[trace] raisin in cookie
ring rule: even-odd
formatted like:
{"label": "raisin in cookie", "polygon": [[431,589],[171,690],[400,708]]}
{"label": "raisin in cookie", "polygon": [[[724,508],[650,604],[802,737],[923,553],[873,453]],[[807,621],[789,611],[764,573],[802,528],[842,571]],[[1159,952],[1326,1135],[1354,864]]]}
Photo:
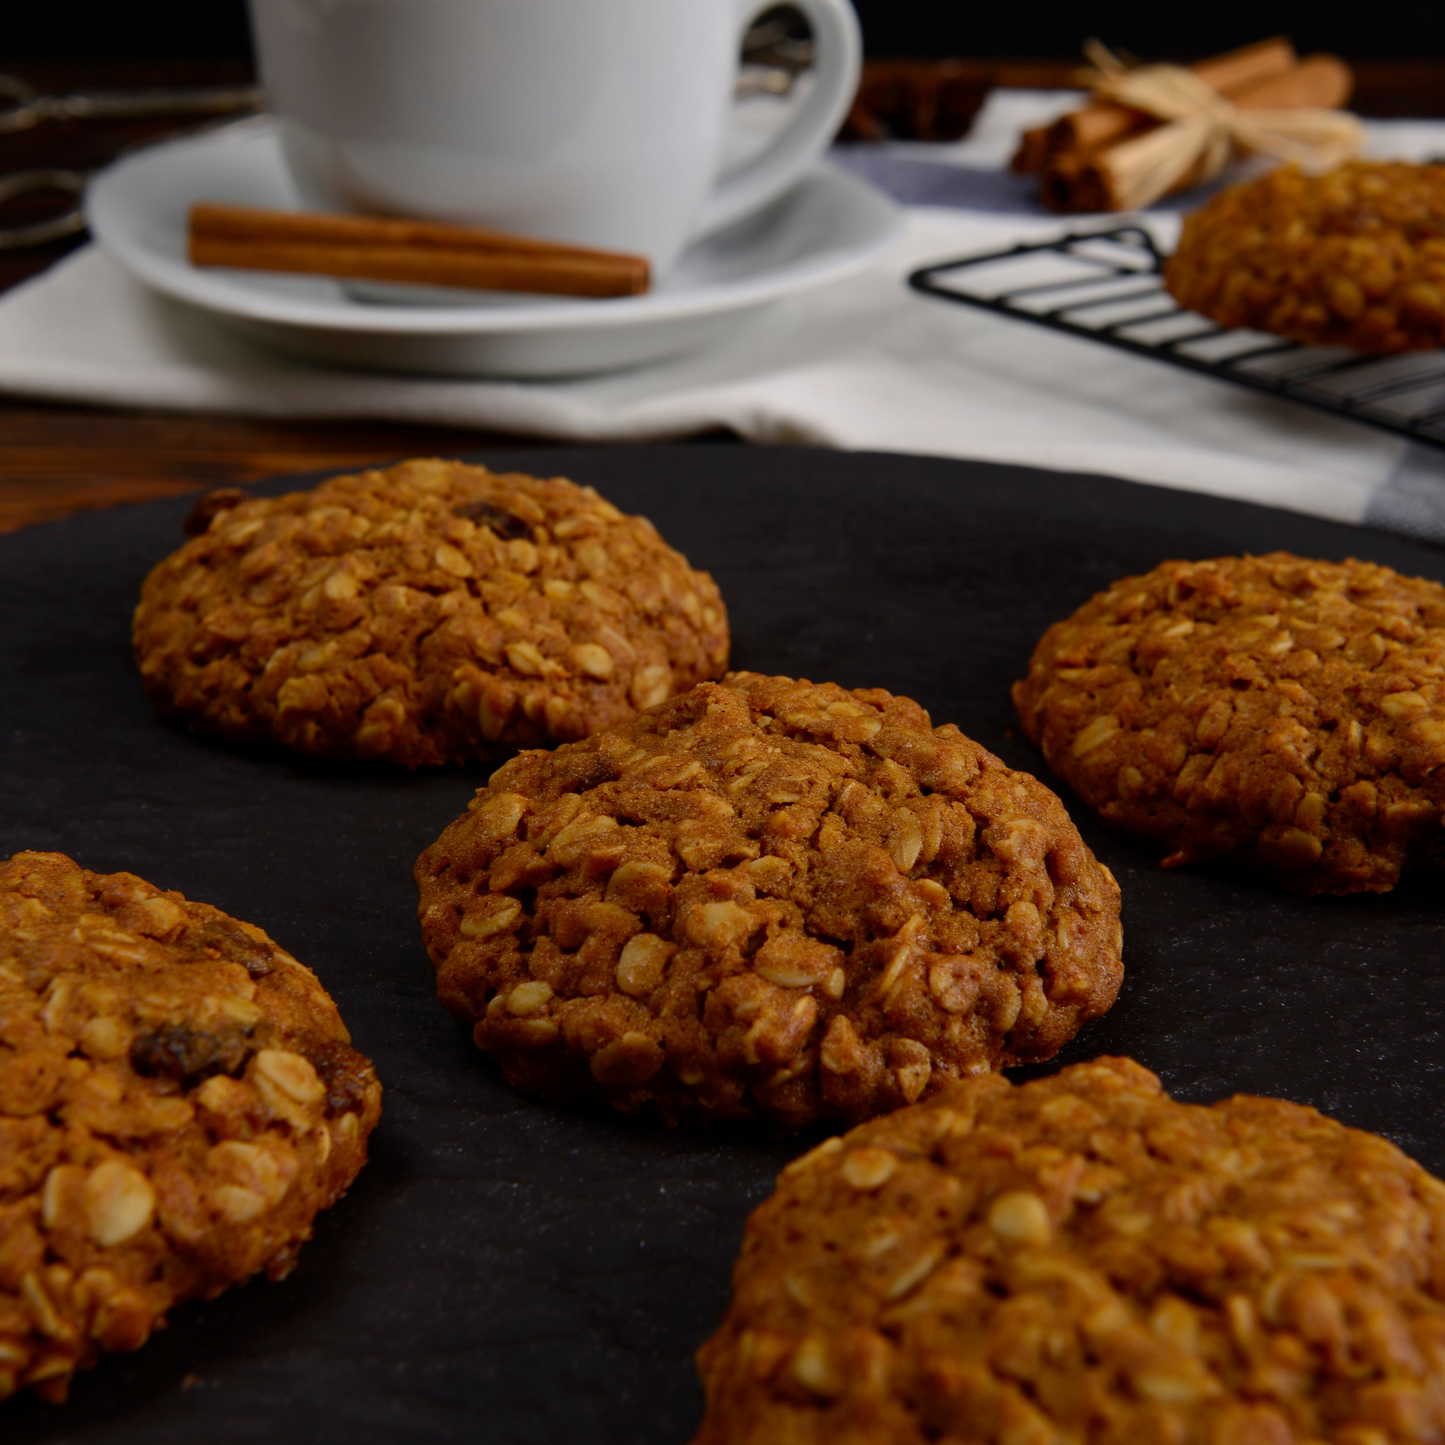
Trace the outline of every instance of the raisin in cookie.
{"label": "raisin in cookie", "polygon": [[936,729],[911,699],[737,672],[579,744],[521,755],[504,766],[416,866],[422,927],[445,1005],[465,1019],[514,1085],[564,1101],[598,1095],[624,1111],[652,1104],[670,1123],[761,1116],[787,1130],[821,1117],[854,1121],[914,1100],[953,1077],[1053,1055],[1083,1023],[1111,1006],[1121,982],[1118,886],[1083,843],[1055,794],[946,725]]}
{"label": "raisin in cookie", "polygon": [[1002,1445],[1402,1445],[1445,1437],[1445,1186],[1384,1140],[1278,1099],[1239,1096],[1205,1107],[1174,1102],[1151,1073],[1129,1060],[1103,1058],[1015,1088],[998,1075],[954,1081],[930,1100],[832,1139],[791,1165],[747,1225],[725,1322],[698,1354],[708,1405],[696,1445],[916,1445],[942,1441]]}
{"label": "raisin in cookie", "polygon": [[339,1199],[365,1161],[367,1139],[380,1113],[380,1086],[315,977],[255,927],[126,874],[96,875],[55,853],[21,853],[0,866],[0,1398],[28,1385],[51,1400],[64,1399],[72,1374],[107,1351],[137,1349],[178,1301],[211,1297],[262,1269],[276,1279],[289,1270],[317,1212]]}
{"label": "raisin in cookie", "polygon": [[459,761],[511,748],[579,738],[724,671],[729,642],[725,608],[709,575],[691,569],[644,518],[625,516],[593,490],[559,479],[494,474],[482,467],[432,459],[329,480],[311,491],[245,501],[233,490],[203,499],[193,517],[194,538],[154,569],[144,586],[134,625],[135,654],[147,689],[160,706],[202,729],[238,740],[273,739],[308,755],[385,759],[411,766]]}
{"label": "raisin in cookie", "polygon": [[1337,344],[1373,354],[1445,346],[1445,166],[1357,160],[1325,175],[1311,175],[1288,165],[1256,180],[1227,189],[1185,219],[1178,247],[1163,269],[1166,286],[1180,304],[1225,325],[1274,332],[1304,343]]}
{"label": "raisin in cookie", "polygon": [[1026,731],[1077,795],[1117,829],[1163,843],[1165,867],[1225,856],[1267,871],[1278,881],[1302,893],[1388,891],[1404,868],[1439,850],[1445,783],[1445,586],[1365,562],[1326,563],[1275,553],[1264,556],[1166,563],[1143,576],[1123,579],[1046,632],[1013,696]]}

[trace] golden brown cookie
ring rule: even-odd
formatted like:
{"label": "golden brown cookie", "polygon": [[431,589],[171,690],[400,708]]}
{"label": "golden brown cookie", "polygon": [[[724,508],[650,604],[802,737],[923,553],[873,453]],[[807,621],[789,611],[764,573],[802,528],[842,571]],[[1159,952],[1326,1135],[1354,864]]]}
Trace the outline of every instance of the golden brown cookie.
{"label": "golden brown cookie", "polygon": [[445,1005],[475,1024],[474,1037],[515,1085],[562,1101],[600,1096],[622,1111],[652,1105],[671,1123],[761,1116],[788,1130],[821,1118],[856,1120],[913,1101],[958,1076],[1052,1055],[1086,1022],[1111,1006],[1121,981],[1118,885],[1085,846],[1056,796],[904,697],[736,672],[579,744],[521,755],[504,766],[416,865],[422,927]]}
{"label": "golden brown cookie", "polygon": [[724,670],[729,640],[725,609],[711,577],[691,569],[644,518],[625,516],[590,488],[442,460],[420,460],[327,481],[310,491],[247,501],[233,490],[202,500],[191,528],[201,533],[156,567],[144,585],[134,625],[135,654],[148,691],[163,710],[181,714],[196,728],[239,740],[273,739],[308,755],[385,759],[411,766],[464,760],[509,748],[580,738]]}
{"label": "golden brown cookie", "polygon": [[1239,1096],[1205,1107],[1174,1102],[1151,1073],[1129,1060],[1103,1058],[1015,1088],[998,1074],[953,1082],[931,1099],[828,1141],[790,1166],[747,1225],[726,1319],[698,1355],[708,1405],[696,1445],[1066,1445],[1416,1445],[1445,1438],[1445,1187],[1387,1141],[1281,1100]]}
{"label": "golden brown cookie", "polygon": [[1166,868],[1223,856],[1266,871],[1294,891],[1342,893],[1393,888],[1402,868],[1439,854],[1445,787],[1445,586],[1365,562],[1326,563],[1275,552],[1266,556],[1166,562],[1147,575],[1122,579],[1045,633],[1013,697],[1026,731],[1055,770],[1109,825],[1164,845]]}
{"label": "golden brown cookie", "polygon": [[1223,191],[1185,219],[1179,244],[1163,270],[1167,288],[1180,304],[1227,326],[1274,332],[1300,342],[1341,345],[1372,354],[1445,346],[1445,166],[1357,160],[1322,176],[1308,175],[1292,165]]}
{"label": "golden brown cookie", "polygon": [[27,1385],[51,1400],[64,1399],[73,1372],[108,1351],[138,1349],[178,1301],[208,1298],[262,1270],[277,1279],[289,1271],[317,1213],[340,1198],[365,1161],[367,1139],[380,1114],[380,1086],[314,975],[253,926],[127,874],[95,875],[57,853],[20,853],[0,866],[0,1399]]}

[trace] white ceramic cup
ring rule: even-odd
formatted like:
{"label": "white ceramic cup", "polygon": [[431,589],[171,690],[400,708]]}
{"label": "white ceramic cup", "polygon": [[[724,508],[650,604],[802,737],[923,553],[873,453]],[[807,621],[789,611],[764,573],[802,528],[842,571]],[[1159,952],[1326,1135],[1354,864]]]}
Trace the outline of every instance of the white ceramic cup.
{"label": "white ceramic cup", "polygon": [[473,223],[524,235],[644,254],[663,272],[690,239],[741,218],[786,191],[828,144],[856,91],[862,46],[850,0],[795,0],[812,26],[817,58],[806,97],[776,142],[735,171],[719,174],[743,32],[768,0],[249,0],[259,62],[289,168],[306,206]]}

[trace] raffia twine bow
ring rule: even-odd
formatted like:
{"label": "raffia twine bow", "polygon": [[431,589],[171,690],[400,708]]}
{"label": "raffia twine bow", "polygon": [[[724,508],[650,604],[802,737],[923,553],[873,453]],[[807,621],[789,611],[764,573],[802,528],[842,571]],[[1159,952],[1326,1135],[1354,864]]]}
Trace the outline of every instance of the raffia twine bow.
{"label": "raffia twine bow", "polygon": [[1328,170],[1357,154],[1363,146],[1363,129],[1357,118],[1345,111],[1314,108],[1271,109],[1239,108],[1191,71],[1172,65],[1157,64],[1129,67],[1097,40],[1090,40],[1084,51],[1097,70],[1091,88],[1095,96],[1154,116],[1165,124],[1109,150],[1109,167],[1119,209],[1143,208],[1190,176],[1196,184],[1215,178],[1238,153],[1253,152],[1293,162],[1314,173]]}

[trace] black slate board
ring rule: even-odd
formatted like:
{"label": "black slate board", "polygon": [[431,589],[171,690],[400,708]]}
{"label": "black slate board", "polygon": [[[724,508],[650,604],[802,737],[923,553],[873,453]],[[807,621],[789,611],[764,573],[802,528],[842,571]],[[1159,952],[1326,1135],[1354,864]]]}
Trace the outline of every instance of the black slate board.
{"label": "black slate board", "polygon": [[[0,1406],[0,1435],[8,1442],[499,1442],[686,1442],[700,1414],[690,1355],[718,1321],[744,1219],[805,1140],[671,1133],[643,1121],[568,1113],[516,1096],[435,1002],[413,915],[412,860],[463,807],[489,768],[427,772],[323,766],[194,738],[154,717],[129,660],[128,619],[144,572],[178,543],[187,498],[83,515],[0,539],[0,858],[22,847],[63,850],[96,871],[129,870],[260,924],[319,973],[387,1087],[371,1163],[280,1285],[258,1282],[184,1310],[139,1354],[111,1358],[80,1377],[63,1408],[20,1397]],[[731,606],[736,666],[909,693],[1020,768],[1045,771],[1016,726],[1007,693],[1042,629],[1117,576],[1171,558],[1279,548],[1332,559],[1358,555],[1445,580],[1445,553],[1399,538],[1235,503],[1112,480],[910,457],[699,445],[488,454],[489,465],[569,475],[650,518],[697,564],[712,570]],[[1126,979],[1117,1007],[1065,1050],[1064,1061],[1125,1051],[1156,1070],[1181,1098],[1206,1101],[1236,1090],[1280,1094],[1390,1136],[1436,1172],[1445,1172],[1445,931],[1439,877],[1417,876],[1386,897],[1300,901],[1228,871],[1168,873],[1073,809],[1086,838],[1118,875],[1125,895]]]}

